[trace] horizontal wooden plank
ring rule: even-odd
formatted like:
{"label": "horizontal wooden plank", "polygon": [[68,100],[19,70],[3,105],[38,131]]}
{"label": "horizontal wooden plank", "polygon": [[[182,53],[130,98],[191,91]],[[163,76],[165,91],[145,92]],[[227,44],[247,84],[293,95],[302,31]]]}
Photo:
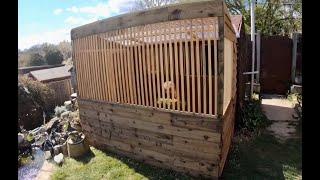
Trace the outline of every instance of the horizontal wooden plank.
{"label": "horizontal wooden plank", "polygon": [[223,5],[222,0],[211,0],[213,1],[192,2],[180,4],[173,4],[150,9],[121,15],[101,20],[85,25],[75,28],[71,30],[71,40],[72,40],[88,36],[94,34],[103,33],[114,30],[120,29],[161,22],[177,20],[198,18],[207,17],[212,17],[223,16]]}
{"label": "horizontal wooden plank", "polygon": [[148,110],[154,112],[160,112],[169,113],[173,115],[175,114],[178,115],[187,115],[187,116],[199,118],[200,117],[211,118],[216,121],[219,122],[219,121],[216,115],[203,114],[188,112],[177,111],[166,109],[150,107],[148,107],[140,105],[133,105],[116,103],[101,101],[97,100],[85,99],[80,98],[78,99],[79,109],[81,109],[81,107],[86,107],[90,109],[103,111],[103,108],[107,108],[108,110],[108,106],[124,108],[127,108],[126,111],[129,111],[129,109],[138,110]]}

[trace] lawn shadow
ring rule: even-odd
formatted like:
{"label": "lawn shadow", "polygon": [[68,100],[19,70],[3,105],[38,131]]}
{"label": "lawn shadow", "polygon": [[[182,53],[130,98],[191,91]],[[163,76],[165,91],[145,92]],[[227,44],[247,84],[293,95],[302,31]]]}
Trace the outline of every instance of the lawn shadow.
{"label": "lawn shadow", "polygon": [[127,165],[130,169],[132,169],[136,172],[149,179],[154,179],[159,180],[157,179],[174,180],[178,180],[176,179],[183,180],[198,180],[202,178],[195,178],[186,174],[177,172],[169,169],[166,169],[147,164],[141,161],[136,160],[128,157],[124,155],[120,155],[110,151],[106,150],[101,150],[106,148],[96,147],[99,149],[106,155],[108,156],[116,159]]}
{"label": "lawn shadow", "polygon": [[262,135],[258,136],[251,140],[247,142],[241,142],[234,145],[233,146],[230,152],[224,171],[222,175],[222,179],[281,179],[279,180],[288,179],[295,179],[294,177],[301,175],[302,163],[302,147],[300,138],[296,139],[288,139],[283,143],[279,142],[275,137],[267,133],[263,133]]}
{"label": "lawn shadow", "polygon": [[85,164],[89,163],[91,159],[95,157],[95,155],[90,148],[89,151],[81,156],[76,158],[72,158],[75,159],[77,161],[79,161]]}

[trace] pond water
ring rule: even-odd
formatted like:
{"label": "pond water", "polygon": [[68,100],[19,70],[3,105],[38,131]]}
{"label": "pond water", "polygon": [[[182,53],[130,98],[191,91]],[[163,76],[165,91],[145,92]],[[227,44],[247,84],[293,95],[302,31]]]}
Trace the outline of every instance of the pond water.
{"label": "pond water", "polygon": [[27,164],[22,166],[18,169],[18,180],[34,180],[36,177],[43,164],[45,160],[45,156],[44,152],[40,149],[38,148],[34,148],[33,151],[34,160],[30,161],[31,162]]}

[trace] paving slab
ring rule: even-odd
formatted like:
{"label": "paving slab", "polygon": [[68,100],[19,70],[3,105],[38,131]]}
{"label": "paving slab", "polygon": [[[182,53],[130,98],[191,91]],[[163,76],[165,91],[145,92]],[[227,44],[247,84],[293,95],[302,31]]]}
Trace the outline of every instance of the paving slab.
{"label": "paving slab", "polygon": [[278,95],[263,95],[261,106],[263,111],[269,120],[273,121],[273,123],[266,129],[268,130],[275,136],[280,139],[286,139],[293,136],[294,135],[296,130],[295,125],[295,123],[298,121],[292,117],[296,114],[294,109],[295,103],[286,99],[282,96]]}
{"label": "paving slab", "polygon": [[55,168],[54,164],[49,162],[46,160],[43,164],[42,168],[40,169],[38,174],[36,178],[36,180],[48,180],[52,179],[50,177],[52,174]]}

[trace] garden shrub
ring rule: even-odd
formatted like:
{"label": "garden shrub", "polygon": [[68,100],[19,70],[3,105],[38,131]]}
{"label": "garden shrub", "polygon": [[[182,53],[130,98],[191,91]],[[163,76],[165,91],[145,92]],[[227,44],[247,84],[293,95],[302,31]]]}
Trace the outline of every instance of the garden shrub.
{"label": "garden shrub", "polygon": [[40,82],[31,79],[25,76],[20,76],[18,79],[18,119],[19,125],[28,130],[32,129],[40,125],[43,121],[43,111],[48,115],[53,111],[54,103],[54,91],[46,85]]}
{"label": "garden shrub", "polygon": [[56,106],[54,110],[55,112],[55,116],[60,117],[62,113],[67,112],[68,111],[66,107],[64,106]]}
{"label": "garden shrub", "polygon": [[261,106],[261,100],[259,99],[253,99],[245,102],[243,107],[240,110],[240,118],[238,119],[237,128],[239,131],[244,132],[254,133],[259,131],[259,130],[268,126],[271,122],[267,118],[262,111]]}

